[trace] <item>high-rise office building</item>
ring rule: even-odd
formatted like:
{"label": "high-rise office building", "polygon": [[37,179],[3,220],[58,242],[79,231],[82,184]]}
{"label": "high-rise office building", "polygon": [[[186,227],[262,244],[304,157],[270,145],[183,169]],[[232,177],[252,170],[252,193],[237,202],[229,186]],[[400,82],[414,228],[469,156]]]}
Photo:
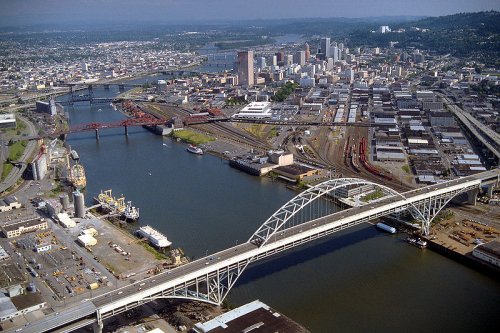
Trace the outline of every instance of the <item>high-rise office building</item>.
{"label": "high-rise office building", "polygon": [[310,47],[308,43],[305,43],[304,47],[305,55],[305,61],[308,62],[310,58],[311,53],[310,52]]}
{"label": "high-rise office building", "polygon": [[320,48],[321,52],[323,55],[324,59],[326,59],[330,57],[330,38],[326,37],[320,39]]}
{"label": "high-rise office building", "polygon": [[277,62],[277,57],[275,54],[272,58],[272,66],[277,66],[278,60]]}
{"label": "high-rise office building", "polygon": [[285,54],[284,50],[280,50],[280,51],[276,53],[277,58],[277,62],[281,67],[285,61]]}
{"label": "high-rise office building", "polygon": [[258,63],[258,68],[263,69],[266,67],[266,59],[265,57],[261,57],[257,59],[259,60]]}
{"label": "high-rise office building", "polygon": [[337,46],[333,46],[331,49],[331,54],[333,58],[333,62],[335,63],[339,61],[340,57],[339,56],[339,51],[340,51],[338,47]]}
{"label": "high-rise office building", "polygon": [[245,86],[249,86],[254,84],[254,76],[253,55],[253,51],[243,51],[238,53],[237,70],[239,82],[240,85]]}
{"label": "high-rise office building", "polygon": [[304,66],[306,62],[306,51],[300,50],[295,54],[294,61],[294,63],[301,65],[299,66]]}

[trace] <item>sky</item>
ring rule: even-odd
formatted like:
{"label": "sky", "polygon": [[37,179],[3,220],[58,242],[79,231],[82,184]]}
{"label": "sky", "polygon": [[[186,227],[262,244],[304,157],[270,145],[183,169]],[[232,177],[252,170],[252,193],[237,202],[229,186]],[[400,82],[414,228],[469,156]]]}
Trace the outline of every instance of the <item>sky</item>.
{"label": "sky", "polygon": [[187,23],[197,21],[218,20],[268,19],[314,17],[348,17],[405,16],[440,16],[463,12],[473,12],[487,10],[495,10],[500,11],[500,0],[0,0],[0,26],[11,25],[27,25],[76,22],[81,23],[86,21],[119,22],[154,21],[164,23]]}

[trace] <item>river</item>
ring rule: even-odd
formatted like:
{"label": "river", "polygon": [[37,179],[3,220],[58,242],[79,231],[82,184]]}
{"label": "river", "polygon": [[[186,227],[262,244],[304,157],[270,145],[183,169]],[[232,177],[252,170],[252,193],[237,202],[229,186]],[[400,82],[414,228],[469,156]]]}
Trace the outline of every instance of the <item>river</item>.
{"label": "river", "polygon": [[[312,332],[476,332],[497,330],[500,323],[500,282],[429,250],[420,250],[405,243],[400,236],[394,236],[379,232],[373,226],[365,225],[332,236],[324,240],[249,267],[229,296],[229,302],[235,306],[259,299],[305,326]],[[165,233],[176,247],[180,247],[190,256],[201,256],[247,240],[266,218],[296,194],[281,183],[251,176],[229,167],[227,163],[210,155],[198,156],[185,152],[185,145],[153,134],[141,128],[129,128],[129,137],[123,136],[123,129],[101,130],[98,143],[92,132],[69,135],[68,142],[79,154],[87,174],[86,202],[90,204],[93,197],[102,189],[112,189],[115,195],[123,194],[142,210],[139,224],[149,224]],[[90,107],[87,102],[68,108],[71,124],[99,121],[106,122],[122,119],[123,115],[107,105]],[[119,92],[115,86],[110,89],[94,88],[96,97],[115,96]]]}

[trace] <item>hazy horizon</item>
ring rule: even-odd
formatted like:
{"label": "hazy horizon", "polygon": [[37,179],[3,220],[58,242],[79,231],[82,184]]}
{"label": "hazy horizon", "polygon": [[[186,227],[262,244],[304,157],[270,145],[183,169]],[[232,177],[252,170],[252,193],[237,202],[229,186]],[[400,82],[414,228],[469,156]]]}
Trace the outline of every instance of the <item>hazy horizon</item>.
{"label": "hazy horizon", "polygon": [[500,10],[500,0],[424,0],[416,1],[402,0],[398,1],[388,0],[360,0],[355,2],[343,0],[311,0],[306,2],[297,0],[255,0],[251,1],[237,0],[135,0],[81,0],[77,1],[67,0],[0,0],[0,26],[36,25],[41,24],[65,24],[72,23],[79,24],[99,22],[104,23],[142,23],[150,21],[156,23],[181,23],[185,24],[214,21],[218,22],[243,20],[317,18],[334,18],[339,17],[356,18],[410,16],[441,16],[464,12],[473,12],[493,10]]}

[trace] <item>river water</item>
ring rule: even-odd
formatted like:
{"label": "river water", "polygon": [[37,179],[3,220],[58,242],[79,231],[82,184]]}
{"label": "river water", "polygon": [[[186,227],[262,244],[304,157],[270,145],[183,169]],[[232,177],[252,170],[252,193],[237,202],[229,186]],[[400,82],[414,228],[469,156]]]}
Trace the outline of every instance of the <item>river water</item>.
{"label": "river water", "polygon": [[[429,250],[420,250],[405,243],[400,236],[393,236],[382,233],[371,226],[365,225],[332,236],[322,241],[249,267],[229,296],[229,302],[235,306],[259,299],[305,326],[312,332],[471,332],[496,331],[500,322],[500,282]],[[149,224],[165,233],[176,247],[181,247],[187,255],[199,257],[246,240],[273,212],[295,195],[281,183],[251,176],[231,168],[224,162],[210,155],[198,156],[185,152],[185,145],[153,134],[141,128],[130,128],[128,137],[123,136],[123,129],[102,130],[98,143],[92,132],[69,135],[68,142],[79,154],[87,175],[86,201],[88,205],[101,189],[112,189],[115,195],[123,194],[141,210],[140,224]],[[94,122],[109,122],[121,120],[124,116],[107,105],[90,106],[87,102],[68,109],[72,124]],[[96,97],[112,97],[119,93],[115,86],[110,89],[94,88]]]}

